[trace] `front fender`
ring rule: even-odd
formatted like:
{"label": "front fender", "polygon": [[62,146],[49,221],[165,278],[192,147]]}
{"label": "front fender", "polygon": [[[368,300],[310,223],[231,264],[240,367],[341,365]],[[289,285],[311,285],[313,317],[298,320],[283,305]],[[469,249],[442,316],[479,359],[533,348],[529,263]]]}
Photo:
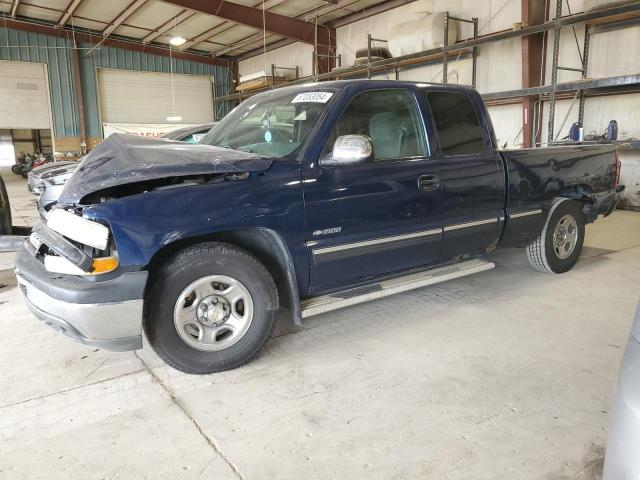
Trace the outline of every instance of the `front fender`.
{"label": "front fender", "polygon": [[110,225],[122,266],[146,266],[158,250],[169,244],[191,237],[208,235],[221,231],[243,228],[262,227],[277,231],[293,251],[292,243],[304,243],[304,212],[299,177],[299,166],[295,168],[281,168],[281,172],[265,175],[253,175],[245,180],[182,186],[165,189],[160,189],[112,200],[85,209],[86,217],[102,220]]}

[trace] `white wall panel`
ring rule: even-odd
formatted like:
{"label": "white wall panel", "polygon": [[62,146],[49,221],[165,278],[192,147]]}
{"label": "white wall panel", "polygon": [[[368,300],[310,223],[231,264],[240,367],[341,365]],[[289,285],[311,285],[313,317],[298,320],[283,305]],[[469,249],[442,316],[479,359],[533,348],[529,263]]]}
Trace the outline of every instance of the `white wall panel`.
{"label": "white wall panel", "polygon": [[[510,28],[515,23],[521,21],[521,2],[514,0],[420,0],[337,29],[337,52],[341,54],[344,66],[353,65],[356,50],[366,47],[367,32],[375,37],[388,39],[393,26],[412,19],[425,12],[449,11],[453,15],[465,18],[478,17],[481,35]],[[596,78],[639,73],[640,49],[635,47],[640,39],[640,27],[631,27],[621,30],[597,33],[591,37],[588,77]],[[477,89],[484,93],[522,88],[521,59],[521,38],[509,40],[479,47],[477,71]],[[619,137],[640,137],[640,93],[591,98],[587,100],[585,111],[585,134],[604,131],[609,121],[615,118],[619,123]],[[522,141],[522,110],[520,104],[491,107],[490,112],[500,145],[506,143],[509,148],[518,147]],[[298,43],[268,53],[267,66],[273,63],[302,65],[302,76],[311,74],[311,58],[312,46]],[[561,35],[559,65],[580,68],[581,61],[572,28],[563,28]],[[399,79],[404,80],[431,82],[442,82],[442,64],[400,70]],[[472,59],[449,60],[449,83],[471,84]],[[569,7],[563,3],[563,15],[580,12],[593,7],[611,4],[609,0],[569,0]],[[240,74],[264,70],[264,59],[260,56],[240,62]],[[555,124],[557,134],[571,101],[558,101]],[[551,31],[547,45],[546,83],[550,84],[553,38]],[[558,82],[566,82],[580,78],[580,72],[558,71]],[[572,123],[577,120],[577,101],[559,137],[566,136]],[[472,26],[461,23],[458,41],[472,36]],[[548,104],[545,104],[542,126],[542,138],[545,142],[548,117]],[[580,50],[583,46],[584,26],[577,26],[575,30]],[[386,75],[376,74],[373,78],[394,78],[393,72]],[[555,9],[554,1],[550,8]]]}
{"label": "white wall panel", "polygon": [[640,93],[610,96],[594,97],[587,99],[585,106],[585,111],[584,126],[585,134],[590,134],[594,132],[599,134],[605,131],[610,120],[614,119],[618,121],[618,138],[622,139],[627,138],[640,138]]}
{"label": "white wall panel", "polygon": [[[297,65],[300,69],[300,76],[308,76],[312,74],[313,68],[313,46],[299,42],[267,52],[266,71],[269,76],[272,64],[282,67],[295,68]],[[240,76],[251,74],[265,70],[265,64],[264,55],[262,54],[239,62],[239,70]],[[278,73],[284,76],[285,74],[290,75],[292,79],[296,72],[283,70]]]}
{"label": "white wall panel", "polygon": [[[343,65],[352,65],[357,49],[366,48],[367,32],[378,38],[388,39],[393,26],[412,19],[424,12],[448,11],[453,15],[465,18],[478,17],[481,34],[509,28],[520,19],[520,3],[516,1],[494,0],[481,1],[467,0],[419,0],[412,3],[354,23],[338,28],[336,32],[338,53],[342,55]],[[507,41],[480,47],[478,59],[477,86],[480,92],[488,92],[521,88],[521,46],[519,38]],[[438,82],[442,80],[441,65],[413,69],[400,74],[401,79]],[[449,63],[449,83],[471,83],[471,60]],[[461,24],[458,40],[472,37],[472,25]]]}
{"label": "white wall panel", "polygon": [[[561,125],[570,108],[571,100],[560,100],[556,102],[554,129],[554,140],[556,137],[560,140],[568,135],[571,125],[578,120],[578,100],[573,106],[564,126]],[[549,113],[549,103],[545,101],[543,111],[542,132],[541,139],[542,143],[547,143],[547,137]]]}
{"label": "white wall panel", "polygon": [[591,34],[589,64],[588,73],[590,77],[596,78],[632,74],[637,74],[640,70],[640,48],[636,48],[640,43],[640,28],[639,26],[617,30]]}
{"label": "white wall panel", "polygon": [[522,130],[523,114],[521,105],[509,105],[493,106],[488,108],[490,116],[495,132],[497,141],[500,148],[519,148],[522,146],[523,138]]}
{"label": "white wall panel", "polygon": [[[585,104],[584,135],[602,134],[606,129],[610,120],[616,119],[618,123],[618,139],[640,137],[640,93],[620,95],[593,97],[587,99]],[[559,140],[568,135],[571,125],[578,120],[578,100],[574,105],[566,123],[560,132],[561,126],[572,100],[562,100],[556,102],[555,135],[560,131]],[[544,105],[543,124],[543,133],[542,140],[547,142],[548,102]]]}

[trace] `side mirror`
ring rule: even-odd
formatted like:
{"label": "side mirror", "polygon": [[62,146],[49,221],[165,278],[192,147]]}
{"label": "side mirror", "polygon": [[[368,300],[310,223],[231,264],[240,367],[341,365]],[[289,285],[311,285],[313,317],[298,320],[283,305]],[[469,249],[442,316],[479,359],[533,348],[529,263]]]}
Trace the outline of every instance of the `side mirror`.
{"label": "side mirror", "polygon": [[331,153],[320,161],[320,164],[324,166],[337,166],[358,164],[363,163],[369,160],[373,157],[373,146],[369,138],[363,135],[344,135],[337,138],[335,142]]}

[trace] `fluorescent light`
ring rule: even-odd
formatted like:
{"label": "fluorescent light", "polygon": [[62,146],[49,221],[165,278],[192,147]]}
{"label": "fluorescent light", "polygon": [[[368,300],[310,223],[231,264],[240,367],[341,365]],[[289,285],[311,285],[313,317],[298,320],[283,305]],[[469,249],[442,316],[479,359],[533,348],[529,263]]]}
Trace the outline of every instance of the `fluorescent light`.
{"label": "fluorescent light", "polygon": [[169,116],[165,118],[167,119],[166,120],[170,122],[179,122],[183,120],[182,116]]}
{"label": "fluorescent light", "polygon": [[171,37],[170,41],[168,42],[172,45],[177,47],[182,45],[186,43],[187,40],[183,37],[179,36],[173,36],[175,37]]}

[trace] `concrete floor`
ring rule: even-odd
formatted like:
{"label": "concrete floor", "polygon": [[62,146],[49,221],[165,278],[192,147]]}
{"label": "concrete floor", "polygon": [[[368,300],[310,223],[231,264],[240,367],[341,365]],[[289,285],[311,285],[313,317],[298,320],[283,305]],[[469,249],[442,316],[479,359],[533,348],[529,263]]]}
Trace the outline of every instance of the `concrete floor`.
{"label": "concrete floor", "polygon": [[[498,267],[492,271],[309,319],[301,331],[284,325],[255,361],[234,371],[202,377],[184,375],[163,365],[148,347],[139,353],[110,353],[78,345],[59,337],[31,317],[21,302],[11,274],[12,254],[0,254],[1,281],[9,285],[0,290],[0,325],[4,337],[0,358],[0,478],[98,479],[300,479],[584,479],[597,478],[604,449],[608,417],[619,363],[640,292],[640,214],[621,211],[588,227],[584,257],[571,272],[557,277],[530,270],[523,250],[506,250],[492,256]],[[23,181],[8,175],[16,222],[30,223],[36,215]]]}

